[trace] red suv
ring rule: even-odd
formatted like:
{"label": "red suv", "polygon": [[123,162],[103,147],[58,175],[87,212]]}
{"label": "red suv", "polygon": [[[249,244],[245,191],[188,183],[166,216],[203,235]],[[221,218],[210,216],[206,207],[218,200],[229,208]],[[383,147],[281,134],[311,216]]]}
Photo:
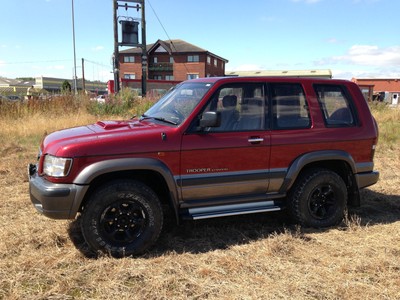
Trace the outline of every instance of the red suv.
{"label": "red suv", "polygon": [[201,219],[281,210],[286,209],[293,220],[303,226],[325,227],[337,224],[343,219],[346,205],[360,205],[359,189],[376,183],[380,174],[373,169],[373,159],[378,136],[378,129],[358,85],[348,81],[303,78],[239,77],[192,79],[179,84],[139,118],[126,121],[104,121],[94,124],[55,132],[45,137],[41,144],[38,162],[29,166],[31,200],[36,209],[48,217],[59,219],[73,219],[81,214],[81,228],[87,244],[95,251],[102,251],[117,257],[140,254],[157,240],[163,225],[162,203],[170,204],[178,223],[183,219]]}

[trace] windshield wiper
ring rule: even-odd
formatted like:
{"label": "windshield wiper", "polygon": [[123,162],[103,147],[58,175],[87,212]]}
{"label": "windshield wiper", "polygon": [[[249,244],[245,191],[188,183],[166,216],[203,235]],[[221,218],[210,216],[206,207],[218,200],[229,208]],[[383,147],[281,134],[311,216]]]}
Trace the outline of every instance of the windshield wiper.
{"label": "windshield wiper", "polygon": [[178,123],[172,121],[164,118],[162,117],[158,117],[148,116],[144,114],[143,114],[140,119],[140,121],[147,119],[152,119],[163,122],[174,125],[178,125]]}

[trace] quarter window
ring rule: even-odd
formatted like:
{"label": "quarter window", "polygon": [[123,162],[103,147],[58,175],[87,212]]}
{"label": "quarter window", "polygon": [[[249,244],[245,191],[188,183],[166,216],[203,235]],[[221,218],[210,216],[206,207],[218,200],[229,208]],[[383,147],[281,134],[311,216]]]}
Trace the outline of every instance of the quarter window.
{"label": "quarter window", "polygon": [[344,127],[355,126],[355,118],[351,108],[349,98],[346,93],[344,87],[340,86],[332,85],[315,85],[314,87],[317,95],[319,104],[324,116],[325,123],[327,127]]}

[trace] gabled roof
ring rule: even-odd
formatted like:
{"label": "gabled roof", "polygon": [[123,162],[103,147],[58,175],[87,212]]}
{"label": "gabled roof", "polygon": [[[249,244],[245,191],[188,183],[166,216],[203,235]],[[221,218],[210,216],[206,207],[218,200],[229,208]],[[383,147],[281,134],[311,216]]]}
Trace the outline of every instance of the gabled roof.
{"label": "gabled roof", "polygon": [[0,86],[7,87],[20,86],[24,87],[25,86],[31,86],[35,83],[32,81],[25,81],[17,79],[11,79],[3,77],[0,77]]}
{"label": "gabled roof", "polygon": [[[211,55],[224,61],[228,63],[228,60],[214,54],[205,49],[201,48],[197,46],[182,40],[178,39],[172,40],[159,40],[155,43],[146,45],[146,50],[148,54],[152,53],[161,47],[167,52],[171,55],[175,54],[196,53],[205,53]],[[119,52],[122,54],[126,54],[130,53],[135,54],[140,54],[143,50],[140,48],[131,48]]]}

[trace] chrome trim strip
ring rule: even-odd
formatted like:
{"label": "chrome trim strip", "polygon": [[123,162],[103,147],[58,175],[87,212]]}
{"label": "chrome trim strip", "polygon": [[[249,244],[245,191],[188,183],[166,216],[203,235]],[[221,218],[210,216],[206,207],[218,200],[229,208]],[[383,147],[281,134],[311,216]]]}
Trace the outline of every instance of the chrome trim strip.
{"label": "chrome trim strip", "polygon": [[273,211],[277,211],[281,210],[281,207],[275,205],[274,201],[263,201],[263,202],[235,204],[230,205],[226,205],[206,207],[193,208],[188,210],[189,213],[194,220],[213,218],[237,215],[256,213],[268,212]]}
{"label": "chrome trim strip", "polygon": [[215,212],[220,212],[228,210],[240,210],[252,208],[254,209],[258,207],[268,206],[272,206],[274,205],[274,201],[262,201],[264,202],[251,203],[231,204],[227,205],[211,206],[192,208],[188,210],[190,214],[208,213]]}

